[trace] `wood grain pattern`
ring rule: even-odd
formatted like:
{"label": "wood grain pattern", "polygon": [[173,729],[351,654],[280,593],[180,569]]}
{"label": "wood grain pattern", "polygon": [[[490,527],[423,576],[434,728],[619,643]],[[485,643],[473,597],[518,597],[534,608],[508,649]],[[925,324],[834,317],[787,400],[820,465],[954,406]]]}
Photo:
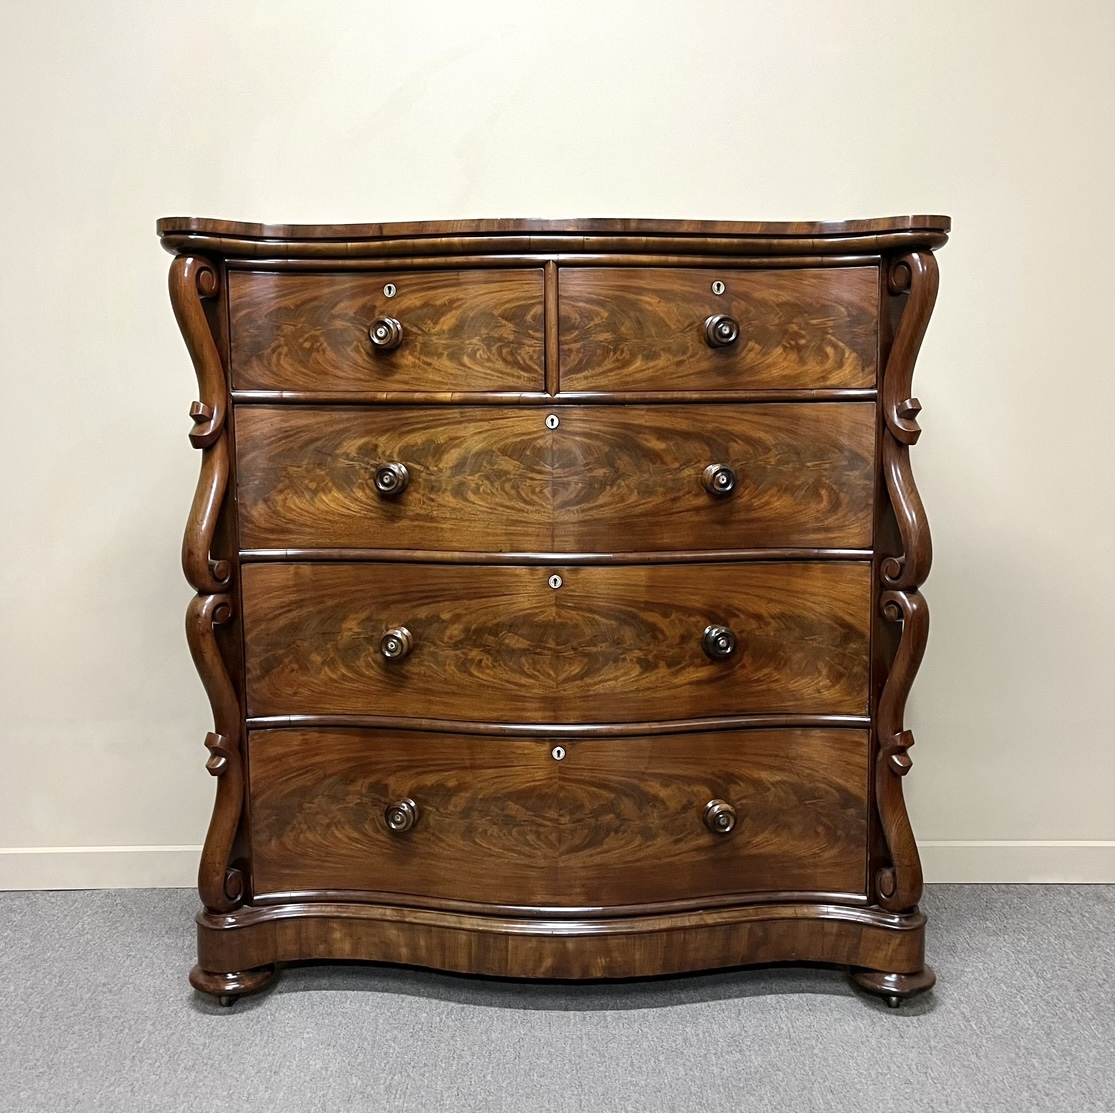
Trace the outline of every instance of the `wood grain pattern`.
{"label": "wood grain pattern", "polygon": [[[541,390],[544,386],[542,269],[382,272],[375,275],[331,274],[288,274],[236,272],[229,276],[232,335],[232,380],[236,389],[383,390]],[[367,334],[372,321],[380,316],[396,318],[402,325],[402,340],[394,351],[376,351]],[[383,290],[391,282],[398,292],[388,299]]]}
{"label": "wood grain pattern", "polygon": [[[656,390],[869,387],[875,383],[877,338],[878,274],[874,267],[722,273],[712,269],[599,268],[565,267],[559,270],[561,390]],[[705,319],[714,314],[729,314],[739,323],[740,339],[729,347],[710,349],[704,334]],[[725,293],[716,296],[710,289],[715,280],[725,281]]]}
{"label": "wood grain pattern", "polygon": [[951,219],[942,215],[902,215],[839,221],[724,221],[634,218],[508,218],[350,224],[264,224],[195,217],[167,217],[157,220],[158,235],[188,232],[244,238],[272,239],[345,240],[350,238],[387,239],[408,236],[435,237],[474,235],[488,240],[497,235],[511,233],[562,233],[566,232],[647,235],[691,235],[780,236],[804,238],[903,231],[949,232]]}
{"label": "wood grain pattern", "polygon": [[[248,714],[423,714],[437,718],[575,722],[674,719],[741,713],[863,714],[866,709],[870,566],[867,562],[797,562],[793,564],[525,567],[368,564],[248,564],[243,568]],[[723,622],[736,630],[740,647],[730,659],[713,662],[701,649],[701,633],[710,622]],[[414,650],[403,661],[386,662],[377,649],[383,631],[403,625],[414,635]],[[556,572],[563,578],[560,590],[550,589],[547,577]]]}
{"label": "wood grain pattern", "polygon": [[[369,547],[497,551],[502,548],[549,549],[551,540],[552,438],[539,409],[478,407],[383,409],[237,407],[240,537],[243,547]],[[390,461],[403,462],[411,476],[406,489],[394,498],[378,495],[372,481],[375,466]]]}
{"label": "wood grain pattern", "polygon": [[[379,731],[253,731],[249,739],[256,894],[324,889],[367,890],[501,904],[613,907],[706,896],[781,890],[865,892],[868,735],[863,731],[761,731],[615,740],[569,740],[559,762],[546,739],[499,739]],[[705,803],[716,797],[727,799],[738,811],[737,827],[726,836],[710,833],[701,818]],[[403,834],[388,830],[383,809],[404,796],[417,804],[418,823]]]}
{"label": "wood grain pattern", "polygon": [[[864,549],[872,544],[874,405],[804,403],[729,407],[705,405],[675,406],[555,407],[561,423],[553,435],[554,529],[551,548],[555,551],[607,552],[809,546]],[[736,489],[724,497],[708,493],[701,480],[709,464],[728,464],[737,474]]]}
{"label": "wood grain pattern", "polygon": [[922,215],[834,222],[764,222],[587,219],[569,220],[478,220],[351,225],[264,225],[195,218],[165,218],[157,224],[163,246],[170,252],[207,252],[249,260],[335,260],[341,265],[386,258],[409,262],[432,256],[465,257],[475,266],[475,255],[525,256],[592,261],[618,252],[636,260],[661,255],[749,257],[866,254],[942,246],[947,241],[950,222],[948,217]]}
{"label": "wood grain pattern", "polygon": [[391,962],[497,976],[566,979],[623,978],[789,960],[838,964],[884,971],[915,973],[924,966],[925,916],[919,912],[896,916],[879,910],[820,903],[771,903],[713,911],[570,922],[536,917],[506,918],[358,904],[294,902],[242,909],[228,916],[197,915],[199,963],[206,971],[249,971],[273,963],[310,958]]}
{"label": "wood grain pattern", "polygon": [[[667,551],[695,543],[707,549],[813,546],[870,547],[873,498],[874,408],[871,404],[834,406],[821,403],[740,407],[551,407],[561,424],[551,432],[538,411],[515,408],[472,408],[376,410],[241,407],[237,408],[240,539],[244,548],[361,548],[576,552]],[[390,499],[378,495],[371,480],[377,464],[403,462],[411,477],[405,492]],[[710,494],[701,483],[704,469],[714,462],[730,465],[738,474],[737,490],[723,498]]]}
{"label": "wood grain pattern", "polygon": [[[920,591],[932,554],[909,459],[920,407],[909,384],[938,283],[932,251],[948,239],[947,217],[905,217],[823,224],[610,220],[517,220],[299,227],[174,218],[159,223],[163,246],[175,253],[170,295],[201,386],[191,439],[205,455],[183,547],[183,569],[198,593],[188,612],[188,640],[214,711],[206,745],[218,795],[199,873],[197,989],[227,998],[259,989],[284,961],[366,958],[517,977],[625,977],[792,959],[850,964],[860,985],[895,1002],[934,983],[924,958],[920,863],[901,792],[913,741],[903,711],[926,641],[929,617]],[[400,321],[398,348],[374,348],[366,329],[376,317]],[[384,630],[405,627],[410,654],[388,662],[379,648]],[[418,822],[389,834],[383,809],[414,799]],[[381,499],[371,478],[386,463],[402,488]],[[726,836],[707,826],[709,799],[737,824]],[[741,335],[710,334],[705,320],[719,313],[736,319]]]}

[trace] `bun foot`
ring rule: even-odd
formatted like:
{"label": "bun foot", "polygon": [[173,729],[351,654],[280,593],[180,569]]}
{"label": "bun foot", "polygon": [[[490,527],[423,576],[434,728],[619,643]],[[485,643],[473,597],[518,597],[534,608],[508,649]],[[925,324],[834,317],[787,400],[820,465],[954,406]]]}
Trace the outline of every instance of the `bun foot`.
{"label": "bun foot", "polygon": [[931,967],[926,967],[913,973],[889,973],[872,970],[857,970],[852,972],[852,977],[856,984],[867,992],[883,997],[890,1008],[897,1009],[903,1001],[932,988],[937,980]]}
{"label": "bun foot", "polygon": [[191,970],[189,976],[190,983],[195,989],[218,998],[218,1003],[223,1007],[230,1007],[238,997],[258,991],[271,981],[276,972],[276,967],[270,965],[244,971],[230,972],[210,972],[196,965]]}

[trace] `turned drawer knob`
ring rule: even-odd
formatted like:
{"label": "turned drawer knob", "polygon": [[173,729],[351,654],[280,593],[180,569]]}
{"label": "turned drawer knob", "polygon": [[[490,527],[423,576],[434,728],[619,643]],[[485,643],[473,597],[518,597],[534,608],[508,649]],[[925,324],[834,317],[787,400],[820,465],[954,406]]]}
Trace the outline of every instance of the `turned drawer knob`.
{"label": "turned drawer knob", "polygon": [[703,471],[703,484],[708,491],[715,495],[726,495],[734,491],[737,484],[737,474],[729,465],[711,464]]}
{"label": "turned drawer knob", "polygon": [[734,318],[725,314],[716,314],[708,317],[705,323],[704,332],[707,344],[711,347],[716,348],[729,346],[738,340],[739,334],[739,324]]}
{"label": "turned drawer knob", "polygon": [[402,327],[399,321],[392,317],[381,317],[374,319],[369,328],[369,336],[376,349],[383,351],[393,350],[399,346],[402,338]]}
{"label": "turned drawer knob", "polygon": [[406,657],[411,651],[413,647],[413,637],[410,631],[405,627],[398,627],[386,631],[381,638],[380,647],[383,656],[389,660],[397,660]]}
{"label": "turned drawer knob", "polygon": [[709,657],[715,659],[721,659],[729,657],[736,649],[736,638],[733,632],[727,626],[711,624],[705,628],[702,638],[702,648]]}
{"label": "turned drawer knob", "polygon": [[377,467],[374,476],[374,485],[377,491],[384,496],[395,496],[399,494],[407,487],[409,480],[409,472],[403,463],[391,462]]}
{"label": "turned drawer knob", "polygon": [[708,829],[715,834],[726,835],[732,831],[736,824],[737,814],[733,806],[721,799],[714,799],[707,803],[704,810],[704,822]]}
{"label": "turned drawer knob", "polygon": [[418,819],[418,811],[417,806],[413,800],[408,797],[387,806],[384,813],[387,825],[392,831],[399,832],[407,831],[414,827]]}

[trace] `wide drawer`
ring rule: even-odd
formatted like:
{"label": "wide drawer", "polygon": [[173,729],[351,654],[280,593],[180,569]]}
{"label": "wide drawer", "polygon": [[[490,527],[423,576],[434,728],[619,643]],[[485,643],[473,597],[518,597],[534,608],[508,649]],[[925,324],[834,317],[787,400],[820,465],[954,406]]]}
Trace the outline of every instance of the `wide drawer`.
{"label": "wide drawer", "polygon": [[[752,713],[861,714],[867,713],[870,562],[798,561],[777,563],[598,566],[486,566],[422,564],[244,564],[242,571],[248,708],[251,716],[357,714],[485,721],[642,722]],[[716,656],[722,646],[709,627],[727,627],[735,644],[728,656]]]}
{"label": "wide drawer", "polygon": [[[781,729],[599,740],[474,737],[386,731],[292,729],[251,731],[249,745],[253,885],[257,898],[354,890],[504,905],[562,906],[591,915],[611,907],[752,893],[801,892],[859,896],[865,893],[869,739],[865,730]],[[718,815],[735,819],[727,832],[716,831]],[[708,809],[717,800],[729,808]]]}
{"label": "wide drawer", "polygon": [[[875,412],[873,403],[786,403],[761,405],[486,407],[367,408],[242,406],[236,411],[240,544],[245,548],[351,547],[479,551],[637,552],[785,547],[869,548],[872,538]],[[382,493],[375,484],[378,470],[404,468],[405,487]]]}
{"label": "wide drawer", "polygon": [[[563,268],[559,271],[560,379],[562,391],[659,391],[866,388],[875,386],[879,279],[875,267],[795,269],[754,271],[672,268]],[[710,318],[729,318],[726,334]],[[713,283],[723,283],[723,293],[714,293]]]}
{"label": "wide drawer", "polygon": [[[481,269],[367,274],[300,274],[233,271],[230,276],[231,360],[233,386],[238,389],[320,392],[429,391],[541,391],[544,385],[542,269]],[[375,345],[369,331],[381,321],[391,322],[379,339],[391,347]]]}

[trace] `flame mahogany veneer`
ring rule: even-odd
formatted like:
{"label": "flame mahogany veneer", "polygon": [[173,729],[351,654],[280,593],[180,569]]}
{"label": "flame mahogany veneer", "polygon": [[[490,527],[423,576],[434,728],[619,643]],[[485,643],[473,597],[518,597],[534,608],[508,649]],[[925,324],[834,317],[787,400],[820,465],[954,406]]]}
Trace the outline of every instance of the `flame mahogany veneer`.
{"label": "flame mahogany veneer", "polygon": [[947,241],[948,218],[920,216],[824,224],[598,220],[295,227],[169,217],[157,225],[172,261],[169,295],[199,380],[190,440],[202,453],[201,475],[183,542],[183,570],[197,593],[187,612],[188,642],[214,711],[206,745],[218,792],[199,871],[198,960],[190,982],[227,1003],[268,983],[281,962],[353,958],[523,978],[616,978],[788,960],[845,964],[863,988],[896,1003],[934,984],[925,959],[920,862],[901,793],[913,738],[903,723],[904,705],[926,643],[930,538],[908,458],[920,432],[910,379],[937,292],[935,250]]}

